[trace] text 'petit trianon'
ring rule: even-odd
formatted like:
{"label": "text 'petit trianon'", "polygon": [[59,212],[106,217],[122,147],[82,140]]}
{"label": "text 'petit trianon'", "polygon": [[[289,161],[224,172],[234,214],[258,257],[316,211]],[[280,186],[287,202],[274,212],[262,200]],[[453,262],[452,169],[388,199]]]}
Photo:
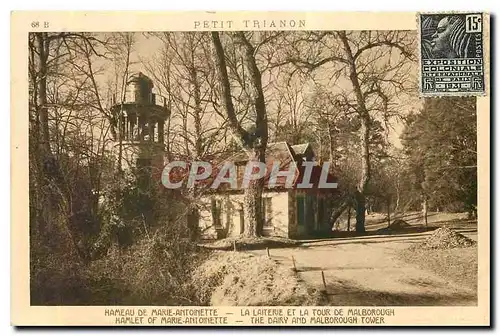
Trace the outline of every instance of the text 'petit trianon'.
{"label": "text 'petit trianon'", "polygon": [[291,19],[269,20],[246,19],[238,21],[232,20],[197,20],[193,21],[193,26],[195,30],[229,29],[252,29],[275,28],[279,28],[283,29],[290,28],[306,28],[306,20],[300,19]]}
{"label": "text 'petit trianon'", "polygon": [[[174,189],[181,188],[187,177],[186,188],[193,188],[197,182],[212,181],[210,188],[215,189],[219,188],[223,184],[228,184],[231,189],[248,188],[251,182],[262,178],[266,178],[266,184],[268,188],[273,188],[278,186],[278,177],[286,178],[283,187],[288,188],[310,189],[316,186],[311,180],[313,169],[318,165],[310,161],[302,161],[303,173],[300,183],[295,184],[297,176],[297,164],[292,162],[288,165],[288,169],[280,170],[282,163],[275,161],[269,170],[266,163],[255,161],[250,161],[245,165],[240,184],[238,186],[238,179],[237,166],[232,162],[226,162],[219,168],[217,168],[218,172],[214,170],[211,163],[202,161],[195,161],[188,163],[184,161],[172,161],[165,166],[163,170],[161,179],[164,186],[169,189]],[[328,181],[330,162],[325,162],[321,167],[321,173],[316,187],[320,189],[337,189],[338,183]],[[179,174],[179,170],[188,170],[188,174]]]}

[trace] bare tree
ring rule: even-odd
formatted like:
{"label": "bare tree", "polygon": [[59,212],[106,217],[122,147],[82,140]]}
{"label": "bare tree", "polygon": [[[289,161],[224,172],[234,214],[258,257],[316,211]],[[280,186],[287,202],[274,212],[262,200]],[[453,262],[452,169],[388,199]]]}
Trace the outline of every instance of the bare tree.
{"label": "bare tree", "polygon": [[[220,118],[221,113],[219,103],[214,101],[216,86],[215,70],[212,65],[211,41],[208,33],[179,32],[179,33],[164,32],[151,34],[161,41],[161,51],[151,59],[144,61],[146,68],[158,85],[159,91],[167,95],[173,110],[169,119],[170,125],[167,129],[167,151],[170,158],[174,157],[192,160],[212,160],[215,155],[224,151],[225,132],[227,128],[225,124],[225,118]],[[193,240],[197,238],[198,207],[203,205],[198,203],[199,197],[197,187],[188,189],[185,195],[189,204],[188,219],[188,225]]]}
{"label": "bare tree", "polygon": [[[242,148],[246,150],[250,162],[265,162],[265,154],[268,138],[268,125],[264,93],[263,90],[261,73],[257,65],[255,54],[255,48],[244,32],[238,32],[234,34],[234,38],[242,49],[245,67],[248,72],[249,79],[247,84],[244,88],[248,90],[255,113],[255,119],[252,133],[243,128],[237,117],[237,113],[234,106],[231,87],[226,64],[226,58],[223,46],[218,32],[212,32],[212,38],[215,50],[216,66],[220,82],[221,99],[228,119],[229,126]],[[254,236],[259,235],[263,225],[263,218],[261,208],[261,200],[264,183],[264,178],[250,181],[249,187],[245,189],[244,199],[245,227],[244,236]]]}
{"label": "bare tree", "polygon": [[311,110],[306,108],[305,99],[303,78],[294,77],[290,78],[287,73],[282,72],[275,75],[276,77],[271,88],[273,100],[274,113],[269,112],[270,123],[274,124],[273,130],[274,132],[274,137],[276,141],[285,140],[293,144],[297,144],[306,141],[310,134],[310,128],[308,127],[311,123],[313,118]]}
{"label": "bare tree", "polygon": [[162,42],[161,51],[150,60],[144,60],[144,64],[158,86],[160,92],[168,96],[172,106],[172,126],[178,128],[169,130],[173,143],[177,145],[175,149],[176,155],[197,159],[201,159],[219,152],[223,149],[219,145],[223,137],[225,128],[225,120],[219,117],[220,113],[218,104],[213,101],[215,93],[215,73],[213,67],[207,65],[212,62],[210,34],[204,33],[188,33],[184,32],[174,33],[156,33],[153,35]]}
{"label": "bare tree", "polygon": [[[32,217],[31,228],[35,235],[33,244],[43,244],[44,239],[55,239],[68,248],[62,253],[75,254],[82,262],[88,262],[89,256],[86,249],[86,236],[92,225],[82,226],[82,210],[85,206],[88,217],[94,216],[97,197],[92,192],[100,189],[101,175],[94,172],[101,171],[102,159],[105,155],[107,136],[109,125],[105,116],[95,108],[101,103],[94,93],[93,72],[91,59],[103,58],[107,48],[108,41],[88,33],[65,33],[33,33],[29,35],[30,116],[30,213]],[[90,202],[79,202],[83,198]]]}
{"label": "bare tree", "polygon": [[355,112],[361,123],[359,134],[361,156],[360,161],[361,171],[354,195],[356,214],[356,231],[361,232],[365,231],[365,197],[368,185],[371,178],[371,165],[370,140],[373,121],[378,118],[388,123],[391,118],[397,116],[399,112],[393,102],[393,98],[399,94],[410,91],[414,84],[409,71],[415,58],[413,54],[414,46],[414,33],[402,31],[363,31],[359,32],[341,31],[333,32],[309,32],[288,35],[286,38],[290,46],[286,55],[276,62],[274,66],[281,66],[291,64],[302,72],[311,73],[318,69],[322,69],[323,80],[329,81],[340,94],[339,103],[345,112]]}

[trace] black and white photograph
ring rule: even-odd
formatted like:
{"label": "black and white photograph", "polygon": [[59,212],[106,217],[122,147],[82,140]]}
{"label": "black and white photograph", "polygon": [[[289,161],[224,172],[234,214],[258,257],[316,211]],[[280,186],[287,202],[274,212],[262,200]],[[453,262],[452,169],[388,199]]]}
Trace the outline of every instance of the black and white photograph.
{"label": "black and white photograph", "polygon": [[[489,113],[481,97],[457,88],[440,95],[426,90],[424,67],[447,67],[422,63],[426,60],[443,59],[452,61],[475,58],[474,37],[465,30],[469,15],[412,14],[415,29],[308,30],[308,21],[301,17],[208,21],[193,16],[191,31],[48,31],[41,25],[26,35],[28,88],[25,115],[27,122],[26,154],[29,234],[24,243],[29,252],[29,306],[34,309],[93,307],[110,325],[206,325],[383,325],[403,316],[398,307],[480,309],[490,288],[480,282],[481,257],[478,247],[489,239],[489,210],[478,195],[489,170],[489,157],[478,160],[480,119]],[[481,48],[481,91],[485,89],[488,60]],[[478,13],[483,32],[489,27]]]}

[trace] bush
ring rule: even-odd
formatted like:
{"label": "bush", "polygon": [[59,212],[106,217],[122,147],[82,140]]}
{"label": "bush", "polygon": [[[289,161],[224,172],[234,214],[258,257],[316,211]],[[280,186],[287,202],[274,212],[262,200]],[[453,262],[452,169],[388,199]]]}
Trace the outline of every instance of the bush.
{"label": "bush", "polygon": [[[31,304],[36,305],[197,305],[197,300],[191,287],[190,274],[197,260],[204,256],[197,247],[186,221],[187,207],[178,196],[152,185],[149,189],[139,188],[136,180],[130,174],[123,178],[118,178],[102,192],[100,202],[92,203],[93,193],[85,191],[78,197],[70,197],[59,181],[40,177],[32,172],[35,178],[30,179],[30,268]],[[78,217],[74,214],[74,203],[89,205],[79,208]],[[100,205],[94,211],[91,204]],[[92,230],[87,226],[92,223]]]}
{"label": "bush", "polygon": [[196,245],[185,238],[175,239],[170,234],[158,232],[152,238],[145,237],[130,247],[124,249],[114,245],[105,257],[92,263],[89,273],[95,278],[102,280],[106,279],[115,284],[119,284],[123,291],[123,296],[118,304],[131,305],[198,305],[191,283],[191,273],[198,260],[203,257]]}

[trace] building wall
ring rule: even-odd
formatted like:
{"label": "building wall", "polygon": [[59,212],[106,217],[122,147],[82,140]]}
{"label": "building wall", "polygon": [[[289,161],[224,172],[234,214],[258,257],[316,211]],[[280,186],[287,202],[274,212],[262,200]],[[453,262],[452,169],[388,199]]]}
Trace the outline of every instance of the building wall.
{"label": "building wall", "polygon": [[[161,181],[161,176],[164,166],[164,152],[163,145],[153,142],[137,143],[123,142],[122,147],[122,169],[127,170],[137,166],[138,162],[137,159],[145,159],[150,161],[152,177],[155,181]],[[119,150],[119,146],[117,143],[113,149],[115,155],[118,156]]]}
{"label": "building wall", "polygon": [[270,236],[289,237],[289,212],[288,208],[289,204],[288,199],[288,192],[267,192],[263,194],[263,197],[271,197],[272,207],[270,215],[271,221],[272,226],[265,225],[263,235],[266,236]]}
{"label": "building wall", "polygon": [[[200,228],[205,238],[216,238],[235,237],[241,234],[244,230],[243,205],[244,194],[225,194],[221,195],[209,196],[202,198],[201,202],[200,221]],[[263,236],[275,236],[288,237],[289,218],[288,201],[288,193],[284,192],[263,192],[262,198],[271,198],[271,209],[265,212],[267,221],[270,225],[265,224]],[[214,212],[218,216],[220,225],[214,224]]]}
{"label": "building wall", "polygon": [[[315,203],[314,202],[315,195],[309,195],[304,192],[294,190],[290,190],[288,194],[289,210],[289,237],[295,239],[303,238],[307,236],[310,230],[312,225],[314,225],[313,214],[312,210],[310,206]],[[301,199],[302,205],[301,211],[299,209],[298,200]],[[299,212],[302,217],[307,216],[306,220],[299,220]],[[304,201],[307,199],[307,202]]]}
{"label": "building wall", "polygon": [[[309,193],[293,190],[288,192],[289,210],[289,234],[290,238],[298,239],[303,238],[323,232],[327,232],[329,229],[329,221],[327,207],[325,201],[330,196],[313,193]],[[298,200],[303,204],[301,209],[299,211]],[[299,221],[299,212],[303,219]]]}
{"label": "building wall", "polygon": [[[326,233],[331,230],[329,221],[330,221],[328,209],[328,198],[333,196],[331,195],[328,194],[324,195],[319,195],[318,197],[318,201],[316,209],[317,219],[317,231],[323,232]],[[321,201],[321,206],[320,204]]]}
{"label": "building wall", "polygon": [[199,227],[201,231],[202,237],[206,239],[214,239],[218,238],[217,233],[213,224],[213,218],[211,208],[211,201],[212,197],[201,197],[199,204],[200,211],[199,212]]}
{"label": "building wall", "polygon": [[[319,195],[312,193],[299,192],[295,190],[291,190],[287,192],[267,192],[263,193],[263,197],[271,197],[272,206],[270,211],[266,211],[267,217],[271,218],[271,226],[264,226],[263,236],[271,236],[286,237],[296,239],[305,238],[319,232],[326,232],[329,228],[329,220],[325,204],[321,215],[319,203],[321,198],[326,199],[329,195]],[[203,209],[200,218],[200,228],[202,229],[204,237],[212,239],[230,237],[236,237],[242,233],[241,220],[243,216],[243,195],[226,195],[228,194],[202,198]],[[220,217],[220,226],[217,231],[213,224],[213,220],[211,199],[215,199],[221,208]],[[298,211],[298,198],[304,203],[302,209]],[[299,221],[298,217],[299,211],[303,217],[303,221]]]}

